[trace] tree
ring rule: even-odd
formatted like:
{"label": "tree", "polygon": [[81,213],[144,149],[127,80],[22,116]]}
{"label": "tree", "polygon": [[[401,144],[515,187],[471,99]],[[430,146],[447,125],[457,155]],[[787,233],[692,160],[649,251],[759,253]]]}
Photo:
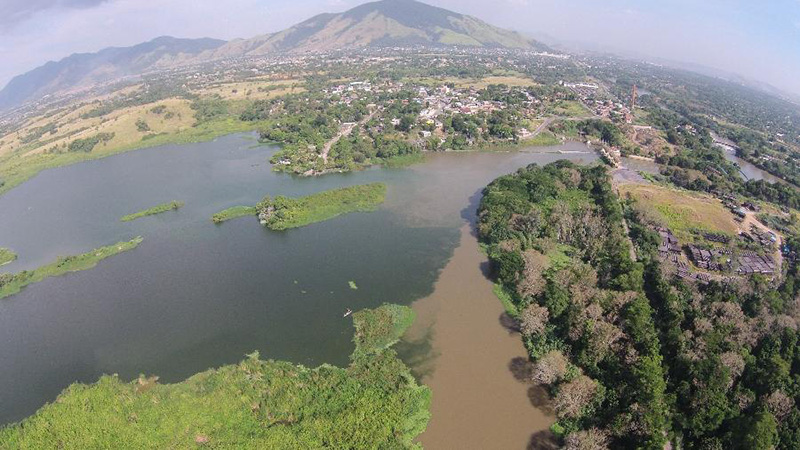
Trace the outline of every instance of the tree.
{"label": "tree", "polygon": [[549,316],[548,308],[534,304],[530,304],[522,311],[521,318],[521,331],[525,336],[537,335],[545,331]]}
{"label": "tree", "polygon": [[535,363],[531,373],[531,378],[533,382],[540,384],[551,384],[561,379],[566,373],[569,366],[569,362],[562,352],[555,350],[551,350],[545,354]]}
{"label": "tree", "polygon": [[773,450],[778,443],[778,426],[777,421],[773,415],[767,411],[760,411],[753,416],[747,417],[742,421],[737,438],[733,443],[735,447],[744,450]]}
{"label": "tree", "polygon": [[605,450],[609,448],[608,443],[608,434],[606,431],[593,427],[586,430],[573,432],[568,435],[565,440],[564,450]]}
{"label": "tree", "polygon": [[598,385],[596,381],[584,375],[580,375],[571,381],[560,385],[555,398],[555,408],[559,418],[579,418],[583,413],[585,408],[591,403],[598,388]]}

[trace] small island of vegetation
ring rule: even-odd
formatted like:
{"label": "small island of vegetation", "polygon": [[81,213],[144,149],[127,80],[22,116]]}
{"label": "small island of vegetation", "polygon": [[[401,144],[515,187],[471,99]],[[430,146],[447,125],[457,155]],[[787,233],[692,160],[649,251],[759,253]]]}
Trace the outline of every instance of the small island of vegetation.
{"label": "small island of vegetation", "polygon": [[240,363],[202,372],[181,383],[161,385],[155,376],[125,383],[116,376],[105,376],[93,385],[75,384],[65,390],[56,401],[22,422],[0,430],[0,448],[193,448],[204,445],[222,448],[420,448],[412,440],[426,429],[429,418],[430,389],[417,384],[410,371],[391,348],[413,321],[414,313],[409,307],[385,305],[373,310],[363,310],[353,314],[355,330],[355,349],[347,369],[326,365],[312,369],[282,361],[262,361],[256,352]]}
{"label": "small island of vegetation", "polygon": [[16,253],[15,253],[9,249],[0,247],[0,266],[13,262],[17,257]]}
{"label": "small island of vegetation", "polygon": [[173,201],[172,202],[161,204],[151,208],[131,214],[124,216],[120,219],[122,222],[126,222],[135,220],[144,217],[164,213],[164,212],[176,210],[182,207],[184,204],[183,202]]}
{"label": "small island of vegetation", "polygon": [[241,217],[249,216],[253,216],[257,214],[257,210],[256,207],[250,206],[240,206],[235,206],[216,213],[212,217],[212,221],[218,224],[230,220]]}
{"label": "small island of vegetation", "polygon": [[15,274],[7,273],[0,274],[0,299],[4,298],[17,293],[26,286],[43,280],[49,277],[59,276],[71,272],[86,270],[94,267],[102,260],[122,252],[134,249],[144,240],[141,236],[130,241],[117,243],[109,246],[101,247],[81,255],[60,257],[54,262],[31,271],[23,271]]}
{"label": "small island of vegetation", "polygon": [[267,196],[254,207],[236,206],[214,214],[211,219],[215,223],[219,223],[239,217],[250,215],[257,215],[262,224],[273,230],[283,230],[300,227],[330,219],[340,215],[355,212],[363,212],[372,211],[385,200],[386,185],[382,183],[373,183],[364,185],[359,185],[325,191],[298,198],[291,198],[283,196],[271,197]]}

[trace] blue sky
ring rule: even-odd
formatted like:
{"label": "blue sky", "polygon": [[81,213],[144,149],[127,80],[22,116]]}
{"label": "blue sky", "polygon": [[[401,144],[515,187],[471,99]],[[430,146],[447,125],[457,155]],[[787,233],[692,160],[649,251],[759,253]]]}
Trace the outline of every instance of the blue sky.
{"label": "blue sky", "polygon": [[[639,0],[565,0],[553,1],[531,0],[430,0],[429,3],[478,17],[496,25],[557,39],[561,42],[584,45],[630,55],[659,58],[708,66],[770,83],[785,90],[800,93],[800,0]],[[51,60],[56,60],[75,52],[95,51],[111,45],[132,45],[158,36],[236,38],[277,31],[320,12],[342,11],[363,1],[348,0],[0,0],[0,56],[4,62],[0,67],[0,85],[4,85],[11,77]]]}

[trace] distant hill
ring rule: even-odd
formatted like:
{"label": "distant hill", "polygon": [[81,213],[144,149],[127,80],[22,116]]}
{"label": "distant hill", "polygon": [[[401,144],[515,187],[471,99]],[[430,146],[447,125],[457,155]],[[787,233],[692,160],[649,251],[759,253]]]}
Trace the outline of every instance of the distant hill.
{"label": "distant hill", "polygon": [[95,53],[75,54],[57,62],[51,62],[13,79],[0,93],[0,110],[11,108],[46,95],[86,86],[152,70],[229,57],[260,55],[276,52],[305,52],[371,46],[430,45],[499,48],[546,49],[546,47],[515,32],[492,26],[476,18],[411,0],[383,0],[358,6],[342,13],[328,13],[318,15],[280,32],[227,42],[213,39],[182,39],[163,37],[131,47],[105,49]]}
{"label": "distant hill", "polygon": [[291,52],[319,51],[354,47],[414,45],[419,44],[430,45],[529,49],[546,47],[517,33],[492,26],[476,18],[411,0],[385,0],[363,4],[339,14],[321,14],[280,32],[259,36],[245,40],[235,40],[204,55],[208,59],[237,55],[260,55],[278,51]]}
{"label": "distant hill", "polygon": [[201,39],[181,39],[165,36],[130,47],[110,47],[95,53],[74,54],[57,62],[52,61],[12,79],[0,93],[0,109],[7,109],[52,93],[61,92],[123,77],[142,73],[150,70],[178,65],[193,60],[197,55],[224,45],[226,41],[207,38]]}

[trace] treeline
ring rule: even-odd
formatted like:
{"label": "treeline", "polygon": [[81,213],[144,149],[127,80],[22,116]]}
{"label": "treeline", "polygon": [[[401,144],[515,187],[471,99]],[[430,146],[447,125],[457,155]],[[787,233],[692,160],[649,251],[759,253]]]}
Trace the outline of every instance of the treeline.
{"label": "treeline", "polygon": [[98,144],[107,142],[111,140],[115,137],[115,133],[108,133],[104,132],[85,138],[77,139],[71,142],[70,143],[67,148],[69,152],[83,152],[88,153],[92,151]]}
{"label": "treeline", "polygon": [[660,345],[651,307],[643,290],[643,266],[631,259],[631,248],[624,230],[622,209],[615,195],[604,166],[580,167],[565,160],[542,167],[532,165],[513,174],[498,178],[485,189],[479,212],[479,232],[482,241],[487,245],[494,275],[511,299],[512,308],[519,318],[521,332],[532,361],[527,376],[532,381],[547,386],[552,396],[558,420],[551,429],[568,448],[663,448],[669,433],[669,411]]}
{"label": "treeline", "polygon": [[98,106],[82,114],[80,118],[85,119],[101,117],[105,116],[115,111],[123,108],[147,104],[173,97],[185,97],[188,95],[184,88],[175,83],[153,82],[147,82],[134,92],[116,97],[103,102],[97,101]]}
{"label": "treeline", "polygon": [[[771,183],[761,180],[752,180],[744,181],[737,166],[725,158],[722,150],[714,144],[709,130],[719,127],[707,119],[697,117],[686,111],[683,116],[654,105],[650,112],[650,120],[655,126],[666,131],[668,141],[677,147],[677,151],[672,155],[664,154],[655,159],[659,163],[667,166],[660,171],[670,182],[680,187],[700,191],[740,194],[794,208],[800,207],[800,190],[791,184]],[[743,142],[757,142],[753,146],[763,145],[761,136],[751,131],[740,130],[728,136]],[[796,176],[793,171],[794,163],[788,164],[776,161],[773,165],[781,167],[769,169],[771,173],[779,174],[788,173],[782,177],[792,182]],[[753,150],[744,143],[746,149],[745,153]]]}

